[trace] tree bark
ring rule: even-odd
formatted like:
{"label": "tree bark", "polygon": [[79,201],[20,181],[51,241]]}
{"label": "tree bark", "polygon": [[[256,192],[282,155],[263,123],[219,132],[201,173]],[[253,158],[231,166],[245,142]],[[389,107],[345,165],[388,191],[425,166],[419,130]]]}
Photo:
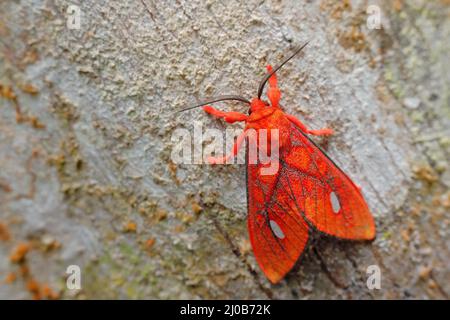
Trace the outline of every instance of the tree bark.
{"label": "tree bark", "polygon": [[[450,26],[448,1],[307,1],[118,1],[70,1],[80,9],[80,26],[76,28],[76,16],[65,0],[44,0],[31,2],[5,1],[0,2],[0,279],[0,298],[186,298],[371,299],[388,298],[447,299],[449,295],[450,146],[450,69],[448,61]],[[288,63],[278,74],[284,110],[301,118],[311,128],[332,127],[337,134],[328,139],[316,139],[336,163],[360,185],[377,222],[377,239],[372,243],[353,243],[315,236],[296,268],[279,285],[271,285],[259,269],[251,251],[246,228],[245,166],[241,165],[210,166],[172,163],[173,132],[180,127],[193,132],[194,122],[223,131],[229,126],[204,114],[198,109],[182,113],[175,112],[209,96],[231,93],[253,98],[268,63],[275,64],[307,40],[311,41],[300,56]],[[71,290],[65,285],[69,264],[81,267],[81,290]],[[381,29],[369,29],[367,9],[371,3],[381,9]],[[368,269],[372,264],[381,268],[381,289],[367,288]],[[241,104],[217,103],[218,109],[243,111]]]}

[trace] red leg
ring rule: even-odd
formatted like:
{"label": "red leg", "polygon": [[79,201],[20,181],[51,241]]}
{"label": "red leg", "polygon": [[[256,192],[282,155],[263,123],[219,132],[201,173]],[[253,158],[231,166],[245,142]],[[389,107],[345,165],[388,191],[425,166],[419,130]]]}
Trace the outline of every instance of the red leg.
{"label": "red leg", "polygon": [[203,110],[208,113],[214,116],[219,118],[223,118],[226,122],[231,123],[233,123],[237,121],[245,121],[248,117],[247,115],[237,112],[224,112],[207,105],[203,107]]}
{"label": "red leg", "polygon": [[296,125],[304,132],[308,134],[316,135],[320,136],[321,135],[331,135],[333,134],[333,130],[329,128],[327,128],[316,130],[310,130],[298,119],[294,116],[292,115],[286,114],[287,118]]}
{"label": "red leg", "polygon": [[[278,108],[279,107],[279,103],[281,96],[281,92],[277,86],[277,79],[276,74],[273,74],[269,79],[269,87],[267,95],[271,103],[272,107]],[[269,73],[273,70],[271,65],[267,65],[267,69]]]}
{"label": "red leg", "polygon": [[222,164],[226,163],[229,159],[236,156],[244,140],[246,135],[246,131],[245,131],[237,137],[237,142],[233,145],[232,149],[229,154],[222,157],[208,157],[207,161],[211,164]]}

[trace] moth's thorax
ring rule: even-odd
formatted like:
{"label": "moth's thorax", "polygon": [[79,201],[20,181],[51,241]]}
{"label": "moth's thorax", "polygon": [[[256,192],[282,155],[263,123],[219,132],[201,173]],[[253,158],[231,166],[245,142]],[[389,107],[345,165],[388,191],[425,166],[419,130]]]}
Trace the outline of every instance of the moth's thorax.
{"label": "moth's thorax", "polygon": [[252,123],[257,122],[265,118],[269,117],[277,110],[271,107],[267,107],[267,108],[260,109],[251,113],[247,119],[247,123]]}
{"label": "moth's thorax", "polygon": [[250,106],[250,110],[251,112],[246,122],[251,123],[258,122],[273,115],[275,111],[279,110],[282,114],[281,109],[272,107],[272,106],[258,98],[253,98],[251,101]]}
{"label": "moth's thorax", "polygon": [[275,128],[282,129],[279,127],[284,127],[288,123],[288,119],[286,117],[284,113],[281,109],[268,106],[268,107],[252,112],[249,116],[246,121],[247,125],[246,128],[261,129],[268,129]]}
{"label": "moth's thorax", "polygon": [[268,141],[270,145],[271,135],[274,134],[272,130],[276,129],[277,138],[279,145],[279,149],[290,145],[290,140],[289,136],[290,124],[289,120],[281,109],[269,106],[269,107],[251,113],[249,117],[246,122],[246,130],[251,129],[256,130],[260,134],[263,132],[260,130],[266,130],[266,134],[268,135]]}

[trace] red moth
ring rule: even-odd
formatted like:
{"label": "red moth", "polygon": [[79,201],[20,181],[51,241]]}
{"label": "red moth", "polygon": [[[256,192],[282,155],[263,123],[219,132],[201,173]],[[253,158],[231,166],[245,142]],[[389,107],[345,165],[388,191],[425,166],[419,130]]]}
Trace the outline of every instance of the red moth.
{"label": "red moth", "polygon": [[[240,121],[245,122],[245,130],[238,138],[229,155],[223,157],[207,159],[211,163],[222,163],[236,155],[240,146],[246,137],[249,143],[248,133],[252,130],[269,132],[277,129],[278,135],[277,139],[278,151],[277,162],[278,166],[275,173],[267,175],[261,173],[265,165],[258,160],[251,163],[247,154],[247,183],[248,227],[250,239],[257,262],[271,283],[278,283],[292,268],[299,258],[308,242],[309,234],[313,230],[342,239],[357,240],[373,240],[375,236],[375,227],[374,220],[359,188],[307,135],[330,135],[334,132],[330,129],[310,130],[294,116],[283,112],[279,104],[281,93],[277,86],[276,72],[305,47],[307,43],[274,69],[269,65],[267,74],[260,83],[257,96],[250,101],[240,96],[220,96],[183,110],[204,106],[204,111],[229,123]],[[206,104],[226,100],[236,100],[246,103],[250,106],[249,115],[237,112],[226,112],[220,111]],[[260,99],[267,80],[270,84],[267,94],[270,104]],[[256,146],[261,149],[261,139],[257,139]],[[266,138],[270,146],[270,138]]]}

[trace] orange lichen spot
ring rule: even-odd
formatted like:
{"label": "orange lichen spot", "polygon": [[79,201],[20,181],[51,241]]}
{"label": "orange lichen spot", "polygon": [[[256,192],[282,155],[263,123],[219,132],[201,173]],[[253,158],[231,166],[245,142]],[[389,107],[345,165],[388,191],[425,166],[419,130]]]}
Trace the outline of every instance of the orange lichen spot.
{"label": "orange lichen spot", "polygon": [[15,109],[20,111],[16,111],[16,122],[19,123],[23,123],[28,119],[24,116],[23,116],[19,109]]}
{"label": "orange lichen spot", "polygon": [[30,84],[23,84],[19,85],[19,87],[23,92],[33,95],[36,95],[38,93],[38,89],[32,85]]}
{"label": "orange lichen spot", "polygon": [[398,12],[402,10],[403,6],[403,0],[394,0],[392,3],[393,8]]}
{"label": "orange lichen spot", "polygon": [[150,248],[154,246],[153,245],[155,244],[155,239],[153,238],[149,238],[146,242],[145,244],[146,248]]}
{"label": "orange lichen spot", "polygon": [[432,168],[428,165],[419,165],[421,166],[417,166],[413,167],[413,171],[418,179],[422,180],[431,184],[432,183],[437,181],[438,180],[438,176],[437,175]]}
{"label": "orange lichen spot", "polygon": [[44,129],[46,126],[42,123],[40,122],[38,118],[34,116],[30,116],[29,118],[29,122],[30,122],[33,128],[38,129]]}
{"label": "orange lichen spot", "polygon": [[5,280],[4,280],[6,284],[10,284],[14,282],[17,278],[16,274],[14,272],[10,272],[5,278]]}
{"label": "orange lichen spot", "polygon": [[29,279],[26,284],[26,286],[27,290],[31,293],[34,300],[39,300],[41,299],[41,295],[39,283],[35,280],[33,279]]}
{"label": "orange lichen spot", "polygon": [[331,13],[331,17],[334,19],[340,19],[342,18],[345,11],[346,11],[350,12],[352,9],[350,0],[336,1],[326,0],[328,1],[322,1],[320,5],[320,9],[323,11],[327,11]]}
{"label": "orange lichen spot", "polygon": [[433,279],[429,279],[428,282],[428,287],[431,289],[437,289],[439,287],[437,283]]}
{"label": "orange lichen spot", "polygon": [[154,238],[150,238],[146,240],[144,244],[145,251],[147,251],[147,253],[151,253],[151,251],[156,241]]}
{"label": "orange lichen spot", "polygon": [[48,252],[59,249],[61,246],[61,244],[51,236],[50,235],[46,235],[42,237],[41,242],[41,247],[44,251]]}
{"label": "orange lichen spot", "polygon": [[43,297],[48,299],[51,300],[56,300],[60,298],[59,294],[55,292],[46,284],[44,284],[41,289]]}
{"label": "orange lichen spot", "polygon": [[441,203],[441,197],[438,195],[434,195],[431,201],[432,205],[435,206],[439,206]]}
{"label": "orange lichen spot", "polygon": [[430,277],[432,271],[432,267],[428,266],[421,266],[419,270],[419,276],[422,280],[426,279]]}
{"label": "orange lichen spot", "polygon": [[61,248],[61,243],[56,240],[55,240],[51,242],[46,248],[47,251],[51,251],[56,250],[60,248]]}
{"label": "orange lichen spot", "polygon": [[409,242],[410,240],[410,234],[408,229],[404,229],[403,231],[402,229],[400,233],[404,241],[405,242]]}
{"label": "orange lichen spot", "polygon": [[135,222],[131,221],[129,221],[129,223],[128,221],[124,227],[124,231],[127,232],[132,233],[136,233],[137,229],[137,224]]}
{"label": "orange lichen spot", "polygon": [[4,191],[6,193],[8,193],[12,191],[12,189],[9,185],[5,183],[0,181],[0,189]]}
{"label": "orange lichen spot", "polygon": [[17,98],[11,86],[5,86],[0,84],[0,96],[6,99],[13,100],[14,100]]}
{"label": "orange lichen spot", "polygon": [[36,49],[32,49],[25,52],[25,53],[21,59],[20,64],[23,66],[27,66],[27,65],[35,63],[38,59],[39,57],[38,53]]}
{"label": "orange lichen spot", "polygon": [[25,259],[26,255],[29,251],[30,249],[30,245],[27,243],[21,243],[13,250],[10,256],[10,261],[14,263],[22,263]]}
{"label": "orange lichen spot", "polygon": [[197,215],[198,215],[202,212],[203,208],[196,202],[193,202],[191,206],[193,212]]}
{"label": "orange lichen spot", "polygon": [[[37,117],[33,116],[29,116],[22,114],[22,112],[16,95],[13,90],[11,86],[7,86],[0,84],[0,97],[13,101],[14,106],[16,114],[16,122],[19,123],[23,123],[27,122],[31,124],[32,127],[37,129],[41,129],[45,128],[45,125],[40,122]],[[32,92],[32,89],[28,87],[27,90],[31,90]]]}
{"label": "orange lichen spot", "polygon": [[168,214],[167,213],[166,211],[159,209],[155,214],[155,219],[158,223],[159,222],[166,219]]}
{"label": "orange lichen spot", "polygon": [[176,214],[177,218],[181,220],[184,223],[188,224],[194,221],[195,219],[194,215],[190,214],[191,213],[177,212]]}
{"label": "orange lichen spot", "polygon": [[360,52],[366,48],[366,39],[365,35],[361,32],[357,26],[352,26],[351,29],[344,33],[339,37],[339,41],[342,46],[347,49],[349,48],[353,48],[356,52]]}
{"label": "orange lichen spot", "polygon": [[10,238],[10,234],[8,229],[6,225],[6,224],[0,222],[0,241],[8,241]]}
{"label": "orange lichen spot", "polygon": [[180,181],[177,176],[177,170],[178,166],[174,163],[175,162],[169,161],[168,167],[171,178],[175,181],[176,185],[180,185],[181,182]]}

